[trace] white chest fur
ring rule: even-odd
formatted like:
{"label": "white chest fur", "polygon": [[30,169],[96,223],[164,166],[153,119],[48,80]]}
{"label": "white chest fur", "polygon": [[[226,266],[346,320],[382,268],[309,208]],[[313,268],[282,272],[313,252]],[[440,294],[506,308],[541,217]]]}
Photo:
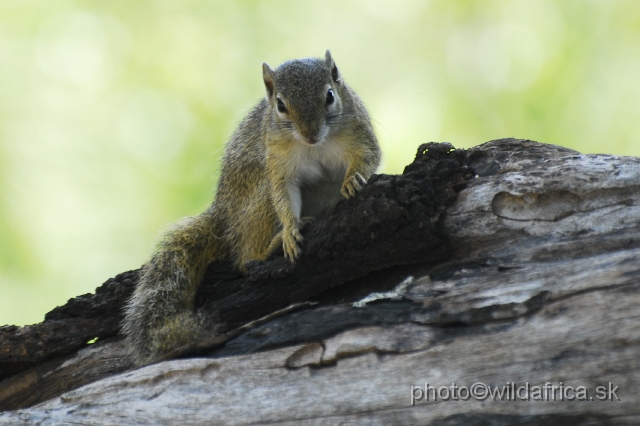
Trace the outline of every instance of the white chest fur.
{"label": "white chest fur", "polygon": [[346,170],[348,165],[342,145],[329,139],[318,145],[312,145],[298,144],[292,151],[291,163],[293,166],[287,187],[293,211],[297,218],[309,216],[314,217],[323,211],[331,207],[341,199],[340,189],[345,176]]}

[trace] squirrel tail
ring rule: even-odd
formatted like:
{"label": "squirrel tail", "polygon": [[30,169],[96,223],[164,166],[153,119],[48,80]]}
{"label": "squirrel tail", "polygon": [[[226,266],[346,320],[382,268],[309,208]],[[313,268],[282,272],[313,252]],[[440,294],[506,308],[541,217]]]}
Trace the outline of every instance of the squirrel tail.
{"label": "squirrel tail", "polygon": [[194,311],[194,301],[196,293],[208,264],[225,255],[223,246],[219,236],[220,227],[214,211],[210,209],[199,216],[188,218],[173,227],[164,238],[158,249],[149,262],[142,267],[138,285],[125,308],[125,315],[122,325],[122,330],[125,335],[125,343],[135,364],[142,365],[153,361],[162,355],[180,346],[200,340],[216,332],[216,320],[208,315]]}

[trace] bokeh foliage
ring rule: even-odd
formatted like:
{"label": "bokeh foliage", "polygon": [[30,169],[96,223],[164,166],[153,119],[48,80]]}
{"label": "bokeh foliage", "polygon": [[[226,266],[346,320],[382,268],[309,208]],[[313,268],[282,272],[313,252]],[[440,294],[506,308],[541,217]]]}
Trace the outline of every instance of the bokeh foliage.
{"label": "bokeh foliage", "polygon": [[562,145],[588,153],[640,154],[640,2],[575,0],[387,1],[130,1],[3,0],[0,9],[0,323],[25,324],[41,321],[44,313],[72,296],[91,291],[111,275],[140,266],[147,259],[161,230],[180,217],[199,213],[211,200],[223,145],[241,118],[263,94],[260,65],[263,60],[275,66],[287,59],[322,55],[329,47],[345,78],[366,102],[375,120],[384,155],[383,172],[398,173],[411,159],[419,142],[449,141],[458,147],[469,147],[494,138],[513,136]]}

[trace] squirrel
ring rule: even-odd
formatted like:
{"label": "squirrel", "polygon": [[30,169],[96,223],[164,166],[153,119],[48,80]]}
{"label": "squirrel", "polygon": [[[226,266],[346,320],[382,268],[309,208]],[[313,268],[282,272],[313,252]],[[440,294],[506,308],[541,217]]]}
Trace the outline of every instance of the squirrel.
{"label": "squirrel", "polygon": [[216,318],[193,309],[195,295],[208,264],[216,260],[229,259],[239,271],[245,271],[245,262],[264,259],[281,246],[288,261],[294,263],[301,253],[301,226],[306,221],[333,207],[340,199],[353,197],[377,169],[381,153],[367,110],[353,90],[346,85],[328,49],[324,60],[312,58],[287,61],[274,71],[264,62],[262,68],[266,95],[242,121],[225,148],[215,200],[200,216],[187,218],[169,230],[150,260],[142,267],[139,281],[126,306],[122,329],[125,336],[125,344],[135,365],[142,365],[153,361],[177,347],[202,340],[217,332]]}

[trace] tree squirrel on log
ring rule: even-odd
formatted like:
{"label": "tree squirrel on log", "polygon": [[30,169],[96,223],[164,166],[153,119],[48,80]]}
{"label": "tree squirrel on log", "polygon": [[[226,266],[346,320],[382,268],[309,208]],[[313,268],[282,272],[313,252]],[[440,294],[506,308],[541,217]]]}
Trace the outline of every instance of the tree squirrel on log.
{"label": "tree squirrel on log", "polygon": [[353,197],[376,170],[380,160],[380,149],[367,111],[355,92],[345,83],[328,50],[324,60],[312,58],[288,61],[274,71],[264,62],[262,67],[266,96],[244,118],[226,146],[215,200],[207,210],[198,216],[187,218],[169,230],[149,262],[142,267],[139,282],[125,309],[125,316],[122,327],[127,347],[135,364],[141,365],[151,362],[175,348],[207,338],[216,333],[216,319],[194,310],[194,298],[208,264],[219,259],[229,259],[241,271],[245,270],[245,262],[253,260],[264,260],[274,250],[282,245],[286,258],[293,264],[300,255],[302,218],[314,217],[335,205],[340,199]]}

